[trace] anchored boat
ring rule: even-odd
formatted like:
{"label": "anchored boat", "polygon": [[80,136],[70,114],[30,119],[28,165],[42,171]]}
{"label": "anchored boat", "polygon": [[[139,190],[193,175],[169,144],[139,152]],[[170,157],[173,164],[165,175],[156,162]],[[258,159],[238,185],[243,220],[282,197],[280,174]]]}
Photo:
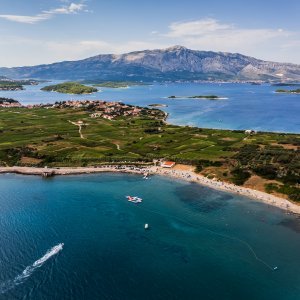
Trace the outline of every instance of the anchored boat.
{"label": "anchored boat", "polygon": [[142,202],[142,198],[140,198],[136,196],[126,196],[127,200],[130,202],[137,204],[137,203],[141,203]]}

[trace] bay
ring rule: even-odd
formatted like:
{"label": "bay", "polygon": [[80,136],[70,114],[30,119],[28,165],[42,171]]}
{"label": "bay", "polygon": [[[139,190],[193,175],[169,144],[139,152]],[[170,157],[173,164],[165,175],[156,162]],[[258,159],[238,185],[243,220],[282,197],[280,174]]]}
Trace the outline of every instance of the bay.
{"label": "bay", "polygon": [[[110,173],[98,175],[87,175],[46,178],[8,174],[0,176],[0,299],[232,299],[286,299],[300,299],[299,219],[280,210],[247,198],[213,190],[203,186],[158,176],[144,181],[141,176]],[[136,195],[143,198],[143,203],[135,205],[126,200],[125,195]],[[53,247],[64,243],[62,250],[53,253]],[[150,230],[144,230],[144,223],[149,223]],[[50,250],[52,254],[45,258],[45,253]]]}

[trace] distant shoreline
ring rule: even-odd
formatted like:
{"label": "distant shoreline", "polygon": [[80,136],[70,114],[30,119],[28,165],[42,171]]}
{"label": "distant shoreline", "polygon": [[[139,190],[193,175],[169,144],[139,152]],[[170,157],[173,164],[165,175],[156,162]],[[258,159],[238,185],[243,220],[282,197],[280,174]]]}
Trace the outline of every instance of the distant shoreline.
{"label": "distant shoreline", "polygon": [[200,95],[198,96],[170,96],[166,98],[168,99],[172,99],[176,100],[177,99],[184,100],[188,99],[201,100],[225,100],[229,99],[225,97],[221,97],[214,95]]}
{"label": "distant shoreline", "polygon": [[108,172],[114,172],[138,174],[142,175],[145,174],[167,176],[165,177],[180,179],[189,182],[197,183],[213,189],[231,193],[234,194],[238,194],[281,209],[298,214],[300,214],[300,205],[293,203],[286,199],[282,198],[256,190],[239,186],[213,179],[209,179],[190,170],[165,169],[160,167],[153,166],[149,167],[124,166],[124,167],[113,166],[107,165],[108,166],[96,167],[87,167],[69,168],[65,167],[57,168],[47,168],[25,167],[0,167],[0,174],[11,173],[25,175],[37,175],[47,177],[58,175],[71,175],[92,174]]}
{"label": "distant shoreline", "polygon": [[164,104],[150,104],[147,106],[152,107],[168,107],[168,105]]}
{"label": "distant shoreline", "polygon": [[280,94],[293,94],[300,95],[300,89],[292,90],[278,89],[274,92]]}

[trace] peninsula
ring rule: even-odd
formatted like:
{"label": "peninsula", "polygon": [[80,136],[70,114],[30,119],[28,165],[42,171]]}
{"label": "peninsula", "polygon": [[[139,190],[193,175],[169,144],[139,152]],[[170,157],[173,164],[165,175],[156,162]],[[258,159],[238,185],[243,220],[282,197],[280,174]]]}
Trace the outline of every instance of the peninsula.
{"label": "peninsula", "polygon": [[128,105],[118,102],[108,102],[100,101],[76,101],[58,102],[54,104],[43,104],[24,107],[3,107],[0,112],[0,166],[39,167],[57,168],[66,167],[87,167],[92,168],[103,165],[111,164],[116,166],[129,165],[155,165],[158,160],[171,160],[177,163],[191,166],[197,173],[205,178],[273,194],[282,198],[287,198],[294,201],[300,201],[299,179],[300,175],[300,135],[262,132],[256,132],[225,130],[208,129],[170,125],[165,123],[166,114],[160,110]]}
{"label": "peninsula", "polygon": [[2,77],[4,78],[0,78],[0,91],[17,91],[22,90],[25,88],[22,86],[27,85],[37,85],[39,82],[35,80],[15,80]]}
{"label": "peninsula", "polygon": [[41,89],[41,90],[49,92],[55,92],[69,94],[90,94],[98,91],[98,89],[75,82],[64,82],[66,83],[61,83],[59,84],[46,86]]}
{"label": "peninsula", "polygon": [[0,82],[0,91],[15,91],[24,90],[23,85],[17,83],[9,82]]}

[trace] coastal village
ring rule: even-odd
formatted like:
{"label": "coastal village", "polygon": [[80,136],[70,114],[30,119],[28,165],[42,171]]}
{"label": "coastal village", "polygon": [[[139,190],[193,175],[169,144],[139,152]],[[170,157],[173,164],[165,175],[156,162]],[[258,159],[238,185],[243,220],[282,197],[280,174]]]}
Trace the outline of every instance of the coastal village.
{"label": "coastal village", "polygon": [[0,107],[5,108],[22,107],[22,105],[17,101],[13,99],[8,98],[4,98],[0,97]]}
{"label": "coastal village", "polygon": [[19,102],[12,99],[8,99],[7,101],[3,100],[2,103],[0,100],[0,107],[23,107],[29,109],[39,108],[52,109],[64,109],[68,108],[73,109],[85,109],[91,112],[90,115],[91,118],[101,118],[109,120],[113,120],[119,117],[135,117],[146,116],[152,118],[156,118],[165,119],[167,114],[157,109],[150,109],[146,107],[142,107],[130,105],[125,104],[121,102],[110,102],[99,100],[75,100],[56,102],[53,104],[40,104],[34,105],[22,106]]}
{"label": "coastal village", "polygon": [[143,115],[150,117],[156,117],[162,114],[162,112],[156,109],[150,109],[131,105],[127,105],[121,102],[110,102],[99,100],[92,101],[92,100],[72,100],[68,101],[57,102],[53,104],[42,104],[30,106],[26,106],[29,108],[36,108],[38,107],[50,109],[52,108],[61,109],[67,108],[80,109],[85,109],[91,111],[90,118],[103,118],[109,120],[113,120],[119,117],[138,117]]}

